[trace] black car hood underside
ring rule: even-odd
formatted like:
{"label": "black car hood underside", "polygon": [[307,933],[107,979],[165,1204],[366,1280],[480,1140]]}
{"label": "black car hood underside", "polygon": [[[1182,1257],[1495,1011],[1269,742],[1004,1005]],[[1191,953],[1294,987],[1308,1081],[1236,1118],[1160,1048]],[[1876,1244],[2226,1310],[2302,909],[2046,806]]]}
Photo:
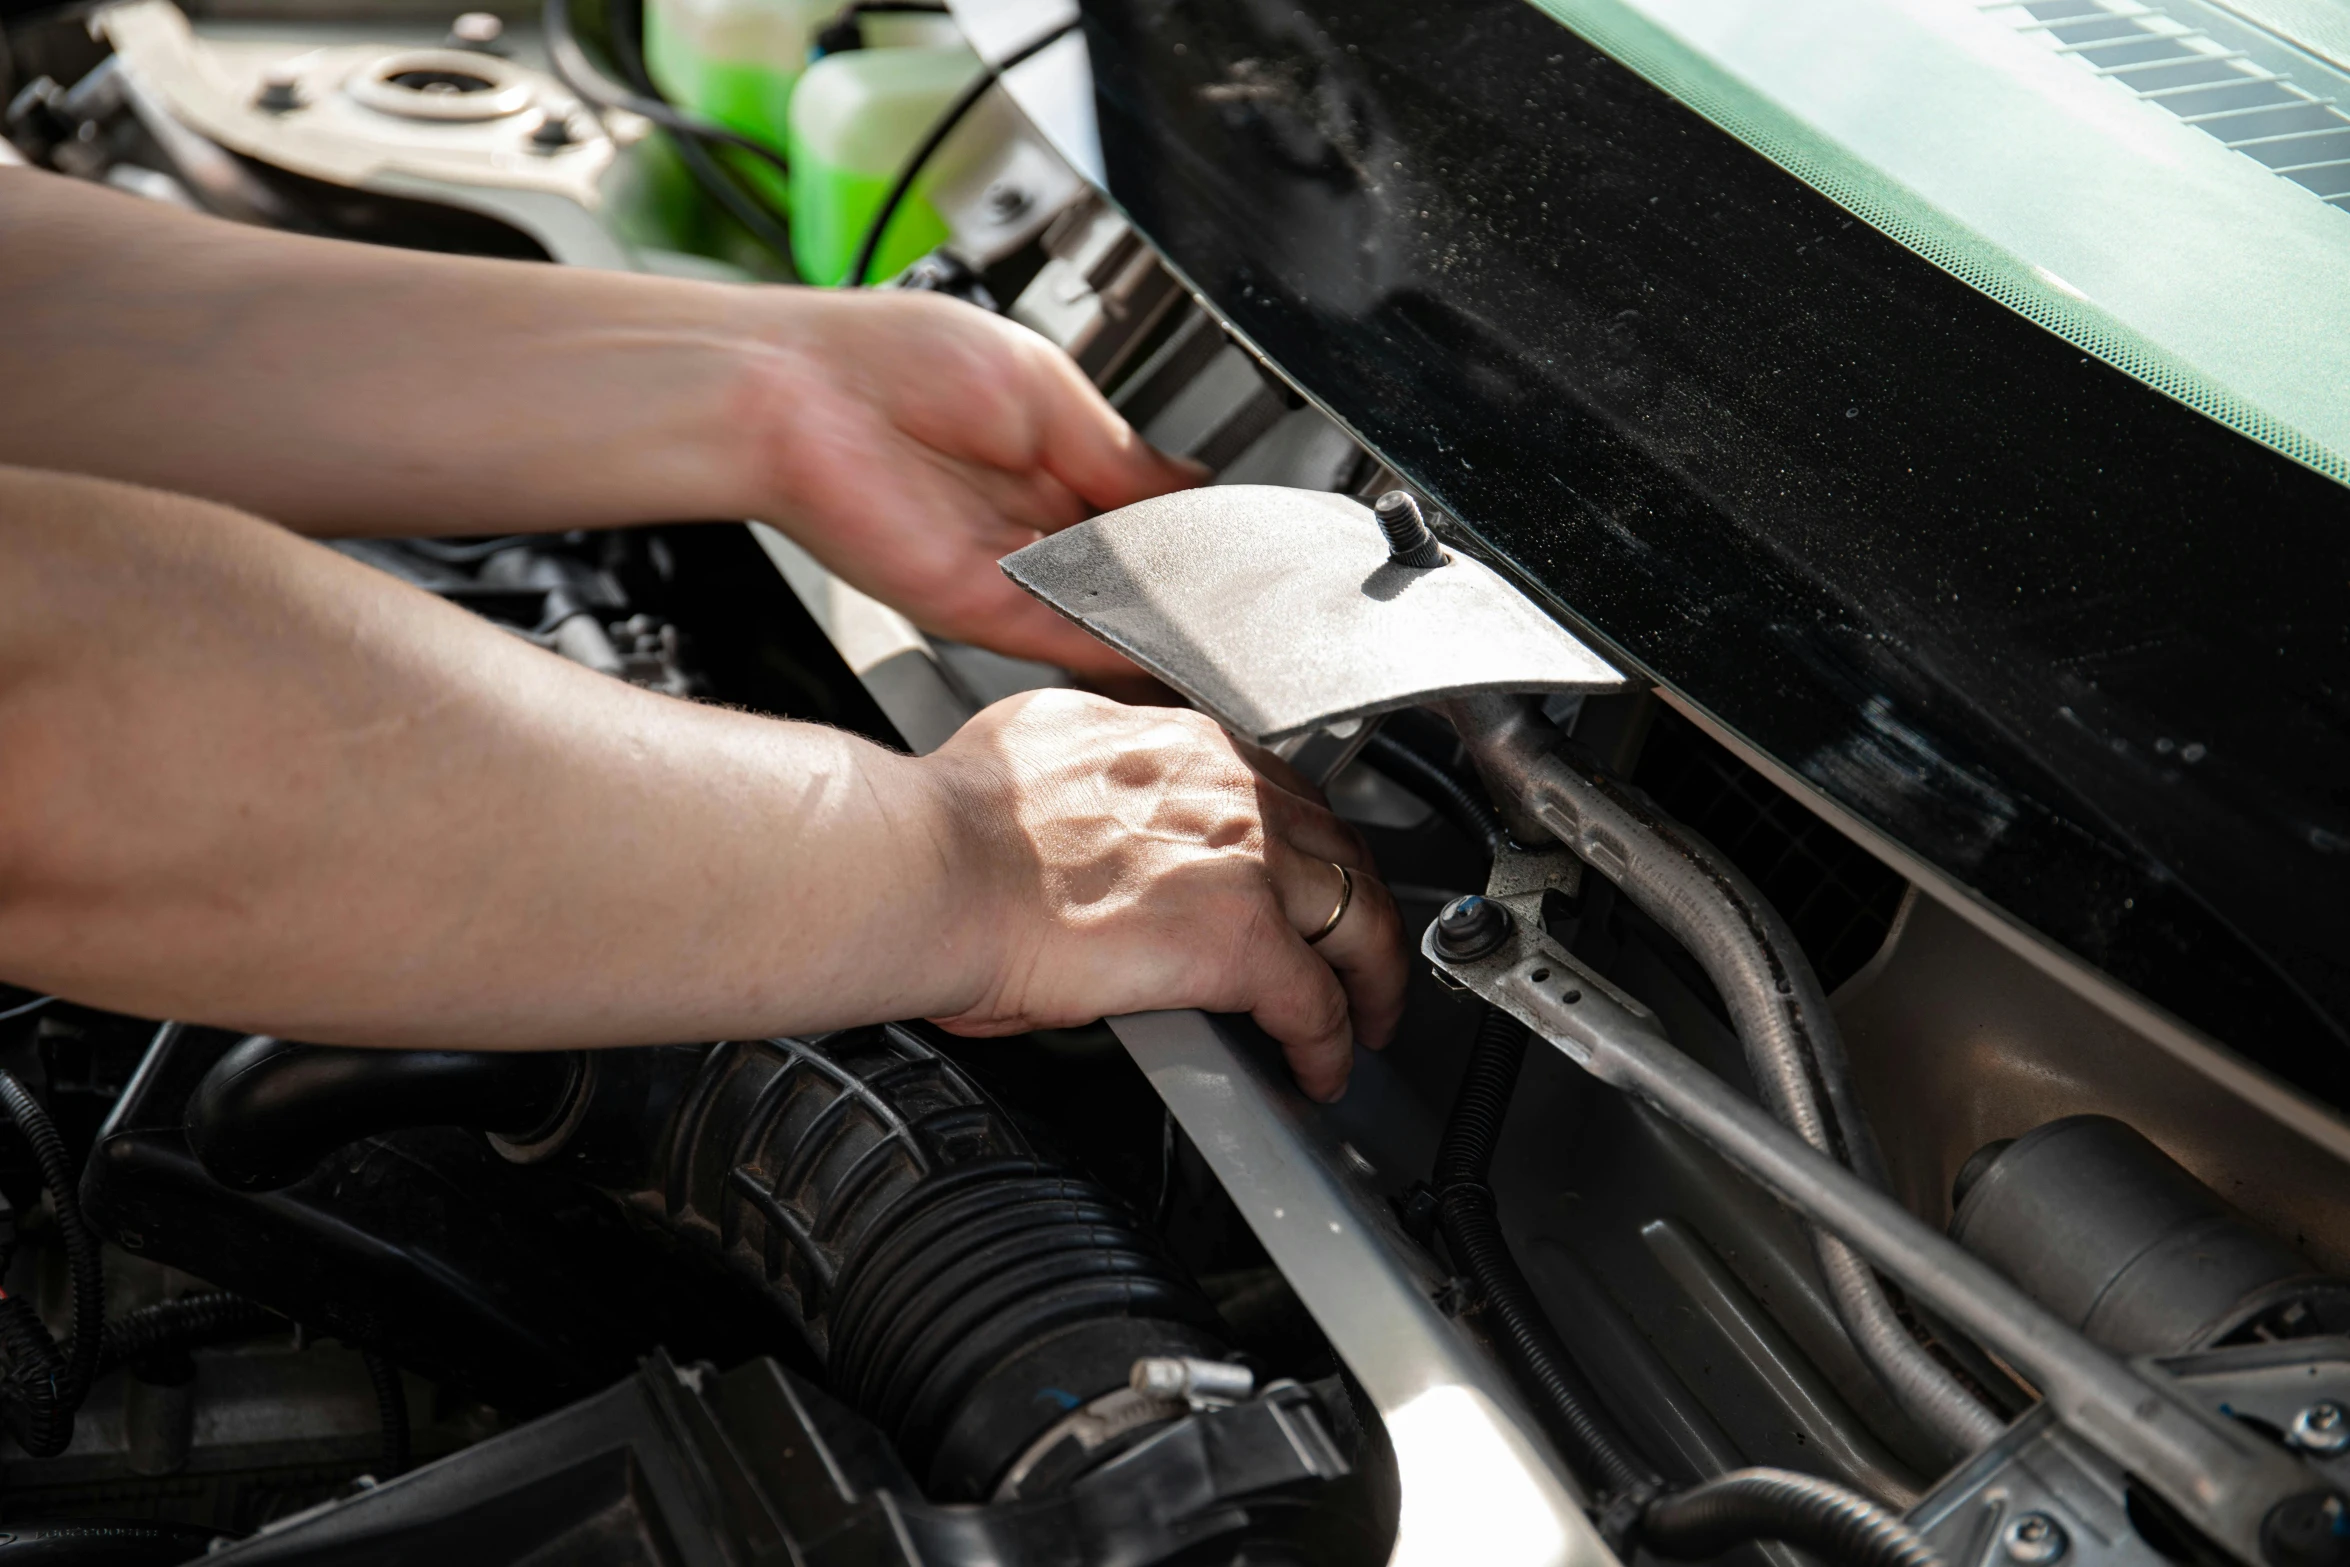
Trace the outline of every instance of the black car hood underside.
{"label": "black car hood underside", "polygon": [[1573,621],[1965,885],[2244,1055],[2339,1106],[2350,1093],[2350,492],[2079,352],[1870,228],[1519,0],[1084,0],[1110,194],[1234,325]]}

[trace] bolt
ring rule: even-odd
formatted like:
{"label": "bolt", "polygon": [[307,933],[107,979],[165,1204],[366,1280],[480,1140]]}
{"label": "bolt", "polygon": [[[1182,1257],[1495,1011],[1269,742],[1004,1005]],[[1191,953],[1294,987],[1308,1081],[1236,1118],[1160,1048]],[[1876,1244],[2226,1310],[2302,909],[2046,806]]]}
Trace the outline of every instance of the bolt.
{"label": "bolt", "polygon": [[989,216],[996,222],[1008,223],[1023,215],[1032,204],[1032,195],[1024,187],[1007,181],[990,185],[983,193],[982,202]]}
{"label": "bolt", "polygon": [[305,100],[300,90],[302,68],[300,62],[275,62],[264,69],[261,88],[254,101],[256,107],[266,112],[285,113],[304,107]]}
{"label": "bolt", "polygon": [[1391,564],[1418,569],[1442,566],[1447,559],[1427,526],[1416,501],[1404,490],[1392,490],[1378,497],[1374,504],[1374,513],[1388,541]]}
{"label": "bolt", "polygon": [[503,22],[497,15],[486,12],[475,11],[461,14],[453,20],[448,33],[448,46],[480,52],[498,52],[503,33]]}
{"label": "bolt", "polygon": [[2273,1506],[2261,1522],[2259,1536],[2262,1559],[2272,1567],[2341,1567],[2350,1552],[2350,1513],[2340,1495],[2329,1490],[2317,1490],[2289,1497]]}
{"label": "bolt", "polygon": [[2293,1445],[2306,1451],[2323,1454],[2338,1454],[2350,1447],[2350,1413],[2340,1403],[2327,1400],[2314,1403],[2299,1411],[2292,1422],[2288,1435]]}
{"label": "bolt", "polygon": [[1439,914],[1436,924],[1435,949],[1440,956],[1452,962],[1469,962],[1482,958],[1499,949],[1508,939],[1515,924],[1508,910],[1492,900],[1473,894],[1453,900]]}
{"label": "bolt", "polygon": [[2044,1567],[2059,1560],[2067,1551],[2069,1540],[2062,1526],[2045,1513],[2029,1512],[2019,1516],[2009,1523],[2002,1535],[2002,1548],[2007,1559],[2024,1567]]}

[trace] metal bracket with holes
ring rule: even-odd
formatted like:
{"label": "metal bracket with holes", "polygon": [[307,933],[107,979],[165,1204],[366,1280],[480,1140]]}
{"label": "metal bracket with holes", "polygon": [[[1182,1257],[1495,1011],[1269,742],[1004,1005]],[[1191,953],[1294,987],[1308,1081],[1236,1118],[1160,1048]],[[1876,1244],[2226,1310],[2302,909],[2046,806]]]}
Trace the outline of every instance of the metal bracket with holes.
{"label": "metal bracket with holes", "polygon": [[1540,892],[1521,890],[1527,878],[1507,851],[1497,859],[1492,902],[1508,913],[1506,929],[1478,921],[1474,943],[1446,942],[1442,916],[1423,937],[1423,952],[1437,970],[1521,1022],[1600,1081],[1639,1098],[1691,1132],[1798,1212],[1845,1240],[1918,1299],[2007,1359],[2040,1388],[2052,1418],[2145,1484],[2243,1561],[2280,1567],[2294,1559],[2288,1541],[2301,1511],[2340,1505],[2325,1476],[2250,1428],[2227,1418],[2172,1376],[2150,1364],[2125,1367],[1992,1269],[1833,1161],[1674,1047],[1652,1012],[1566,952],[1540,927]]}

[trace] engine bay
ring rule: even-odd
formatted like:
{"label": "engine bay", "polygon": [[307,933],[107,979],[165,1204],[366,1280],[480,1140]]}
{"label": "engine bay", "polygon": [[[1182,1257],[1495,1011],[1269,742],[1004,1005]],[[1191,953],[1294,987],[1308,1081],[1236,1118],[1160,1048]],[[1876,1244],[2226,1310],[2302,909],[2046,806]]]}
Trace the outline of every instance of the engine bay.
{"label": "engine bay", "polygon": [[[1273,743],[1363,835],[1420,951],[1403,1026],[1334,1106],[1307,1104],[1245,1021],[1176,1014],[990,1041],[899,1020],[808,1038],[536,1054],[348,1049],[109,1014],[16,989],[0,990],[0,1195],[7,1202],[0,1560],[414,1561],[681,1563],[1319,1564],[1713,1559],[1899,1567],[2185,1562],[2334,1567],[2350,1554],[2350,1205],[2342,1202],[2350,1126],[2001,916],[1663,685],[1637,675],[1586,691],[1437,689]],[[498,132],[538,150],[405,146],[431,174],[334,188],[317,145],[276,162],[156,64],[208,48],[291,101],[330,90],[252,25],[192,33],[145,1],[13,35],[13,144],[56,171],[255,222],[417,248],[754,277],[758,224],[697,213],[720,241],[617,239],[581,199],[650,129],[534,74],[539,105]],[[988,701],[1066,676],[922,634],[762,524],[720,520],[537,536],[341,541],[340,551],[614,680],[931,750]],[[1011,316],[1064,350],[1146,439],[1234,486],[1271,486],[1426,527],[1369,544],[1417,570],[1514,568],[1244,340],[1040,134],[996,128],[941,178],[943,239],[881,286],[937,289]],[[570,159],[526,200],[498,167]]]}

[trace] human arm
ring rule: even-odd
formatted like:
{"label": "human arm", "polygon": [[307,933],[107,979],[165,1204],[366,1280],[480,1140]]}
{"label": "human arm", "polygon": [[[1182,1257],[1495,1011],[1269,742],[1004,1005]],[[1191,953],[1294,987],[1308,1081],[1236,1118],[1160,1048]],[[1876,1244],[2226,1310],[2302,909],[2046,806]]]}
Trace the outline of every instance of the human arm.
{"label": "human arm", "polygon": [[1303,943],[1331,908],[1338,859],[1369,871],[1354,835],[1319,806],[1254,774],[1205,718],[1053,691],[998,704],[931,757],[907,758],[841,733],[657,696],[586,671],[335,553],[213,504],[82,478],[0,469],[0,977],[100,1006],[331,1042],[475,1049],[610,1045],[791,1032],[922,1015],[968,1032],[1003,1032],[1173,1005],[1252,1013],[1282,1044],[1306,1089],[1327,1096],[1344,1082],[1353,1039],[1382,1043],[1400,1007],[1402,966],[1393,906],[1369,874],[1328,942]]}
{"label": "human arm", "polygon": [[395,250],[245,228],[21,168],[0,178],[0,461],[85,473],[204,496],[315,535],[501,533],[697,518],[760,517],[785,529],[840,575],[939,633],[1086,671],[1130,672],[1124,661],[1008,584],[992,563],[1045,531],[1197,480],[1195,472],[1143,444],[1063,355],[1013,323],[935,295],[727,285]]}

